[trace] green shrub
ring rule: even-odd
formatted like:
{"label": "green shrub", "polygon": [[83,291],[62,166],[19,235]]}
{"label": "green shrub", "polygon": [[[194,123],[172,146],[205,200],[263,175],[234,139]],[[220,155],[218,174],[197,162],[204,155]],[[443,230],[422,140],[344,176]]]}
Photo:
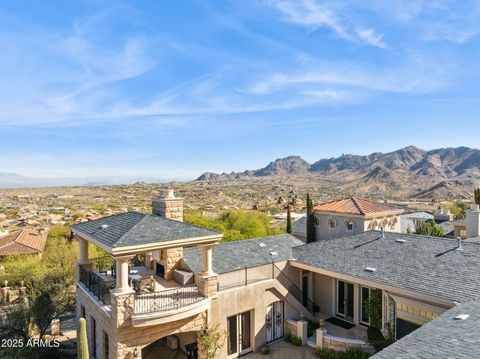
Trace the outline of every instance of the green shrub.
{"label": "green shrub", "polygon": [[320,325],[318,322],[314,322],[309,320],[308,322],[307,331],[307,337],[309,337],[313,335],[316,329],[317,329],[321,326]]}
{"label": "green shrub", "polygon": [[376,352],[377,352],[383,349],[394,342],[393,341],[392,339],[385,338],[379,328],[369,327],[367,331],[367,333],[368,343],[374,347]]}
{"label": "green shrub", "polygon": [[302,345],[302,339],[299,337],[295,335],[290,334],[292,333],[287,333],[285,337],[285,341],[286,341],[296,346],[298,346]]}
{"label": "green shrub", "polygon": [[325,349],[317,348],[315,352],[316,356],[322,359],[365,359],[369,358],[369,354],[359,350],[355,349],[349,349],[345,352],[332,350],[333,349]]}

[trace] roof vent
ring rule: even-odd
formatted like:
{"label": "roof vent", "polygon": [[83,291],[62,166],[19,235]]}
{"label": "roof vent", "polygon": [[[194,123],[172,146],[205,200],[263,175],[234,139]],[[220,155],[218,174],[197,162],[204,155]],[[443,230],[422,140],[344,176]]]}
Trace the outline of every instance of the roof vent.
{"label": "roof vent", "polygon": [[372,267],[366,267],[365,270],[366,272],[370,272],[372,273],[376,272],[376,268]]}
{"label": "roof vent", "polygon": [[264,247],[267,245],[264,243],[259,243],[259,247]]}
{"label": "roof vent", "polygon": [[270,255],[273,256],[278,256],[278,252],[274,251],[273,252],[269,252]]}
{"label": "roof vent", "polygon": [[461,242],[461,238],[457,238],[457,245],[456,250],[460,251],[464,251],[463,250]]}
{"label": "roof vent", "polygon": [[467,314],[460,314],[456,316],[455,315],[454,320],[465,320],[471,315]]}
{"label": "roof vent", "polygon": [[105,229],[109,227],[109,225],[107,224],[103,224],[99,227],[102,229]]}
{"label": "roof vent", "polygon": [[404,243],[407,241],[405,239],[401,239],[399,238],[395,240],[395,242],[400,243]]}

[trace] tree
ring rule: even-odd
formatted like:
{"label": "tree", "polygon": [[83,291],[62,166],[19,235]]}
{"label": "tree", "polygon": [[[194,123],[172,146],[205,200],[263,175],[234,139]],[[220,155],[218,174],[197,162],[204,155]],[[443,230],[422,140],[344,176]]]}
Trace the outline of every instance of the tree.
{"label": "tree", "polygon": [[307,206],[307,215],[306,226],[307,226],[306,230],[307,234],[306,241],[308,243],[315,242],[316,240],[316,227],[315,229],[316,218],[313,209],[313,202],[311,198],[309,193],[307,193],[307,200],[306,198]]}
{"label": "tree", "polygon": [[415,230],[416,234],[421,235],[426,235],[431,236],[442,237],[444,236],[444,232],[443,228],[436,224],[435,220],[433,220],[429,222],[419,220],[415,222]]}
{"label": "tree", "polygon": [[225,332],[220,332],[218,329],[221,323],[217,323],[216,325],[212,326],[208,324],[206,315],[204,318],[204,323],[199,335],[198,340],[199,359],[218,359],[218,354],[223,345],[225,338]]}
{"label": "tree", "polygon": [[287,208],[287,219],[286,228],[286,232],[290,234],[292,233],[292,222],[291,218],[290,205],[288,205]]}
{"label": "tree", "polygon": [[86,325],[86,321],[83,317],[78,320],[77,335],[78,339],[77,350],[77,358],[80,359],[89,359],[88,344],[87,340]]}
{"label": "tree", "polygon": [[478,188],[474,190],[474,200],[475,204],[480,205],[480,188]]}

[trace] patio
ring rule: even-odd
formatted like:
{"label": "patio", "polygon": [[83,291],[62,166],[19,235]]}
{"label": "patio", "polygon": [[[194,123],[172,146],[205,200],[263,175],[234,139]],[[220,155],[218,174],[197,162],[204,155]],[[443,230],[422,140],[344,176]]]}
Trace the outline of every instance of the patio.
{"label": "patio", "polygon": [[280,340],[270,345],[270,350],[269,354],[265,355],[259,353],[255,353],[244,356],[247,359],[305,359],[319,359],[314,353],[314,349],[308,346],[296,346],[292,344],[288,343],[283,340]]}

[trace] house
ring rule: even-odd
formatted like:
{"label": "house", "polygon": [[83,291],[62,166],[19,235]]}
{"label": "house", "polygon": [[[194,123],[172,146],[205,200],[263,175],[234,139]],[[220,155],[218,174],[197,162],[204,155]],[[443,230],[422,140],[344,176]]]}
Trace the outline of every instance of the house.
{"label": "house", "polygon": [[453,222],[454,232],[454,237],[457,238],[466,239],[479,236],[480,234],[480,219],[479,221],[480,206],[477,204],[471,204],[469,208],[466,212],[465,219],[460,219]]}
{"label": "house", "polygon": [[386,203],[380,203],[357,197],[348,197],[343,199],[322,203],[313,207],[317,221],[316,226],[316,239],[320,240],[334,238],[349,234],[361,233],[368,230],[376,230],[382,228],[387,231],[400,232],[400,225],[399,216],[404,210]]}
{"label": "house", "polygon": [[20,229],[11,232],[8,234],[0,237],[0,258],[10,255],[21,254],[32,254],[41,256],[44,250],[47,238],[47,233],[29,229]]}
{"label": "house", "polygon": [[[216,245],[223,238],[221,233],[183,223],[183,201],[171,191],[162,194],[152,200],[152,215],[136,212],[123,213],[71,226],[72,232],[80,244],[77,278],[77,315],[86,318],[89,330],[90,353],[97,358],[147,357],[154,354],[166,339],[174,347],[186,352],[194,346],[206,314],[211,323],[219,323],[228,333],[227,344],[222,350],[221,358],[233,357],[256,350],[268,339],[275,340],[284,336],[285,318],[300,318],[300,312],[308,313],[308,318],[315,319],[301,303],[301,293],[290,294],[288,288],[298,288],[298,277],[291,277],[286,264],[292,256],[292,247],[303,243],[291,235],[283,235]],[[88,242],[108,251],[114,261],[114,266],[101,267],[105,260],[89,259],[88,254]],[[134,267],[130,265],[136,254],[143,254],[145,265]],[[270,327],[265,326],[267,316],[270,321]],[[282,276],[282,283],[275,278]]]}
{"label": "house", "polygon": [[[280,339],[290,330],[301,336],[303,344],[337,349],[356,348],[371,350],[366,341],[367,329],[372,323],[364,304],[375,296],[379,299],[380,328],[386,335],[390,330],[400,346],[404,341],[419,340],[416,329],[436,333],[435,326],[471,302],[480,300],[480,277],[477,272],[480,255],[480,245],[475,241],[463,241],[369,229],[376,222],[398,229],[400,211],[387,205],[356,198],[319,208],[318,214],[322,220],[331,218],[340,223],[350,220],[355,223],[347,234],[326,238],[307,244],[287,234],[219,244],[223,234],[182,222],[183,216],[183,199],[175,197],[174,191],[167,191],[152,200],[152,214],[128,212],[74,225],[71,231],[81,246],[77,270],[77,316],[86,318],[90,353],[96,358],[145,358],[164,357],[166,351],[177,350],[180,358],[194,358],[197,339],[206,320],[226,332],[226,339],[220,353],[220,359],[233,358],[258,350],[264,344]],[[92,259],[88,257],[88,242],[108,251],[109,258]],[[323,321],[324,326],[309,337],[306,320]],[[461,348],[463,354],[478,358],[480,351],[479,346],[466,346]],[[438,357],[424,351],[420,357]]]}

